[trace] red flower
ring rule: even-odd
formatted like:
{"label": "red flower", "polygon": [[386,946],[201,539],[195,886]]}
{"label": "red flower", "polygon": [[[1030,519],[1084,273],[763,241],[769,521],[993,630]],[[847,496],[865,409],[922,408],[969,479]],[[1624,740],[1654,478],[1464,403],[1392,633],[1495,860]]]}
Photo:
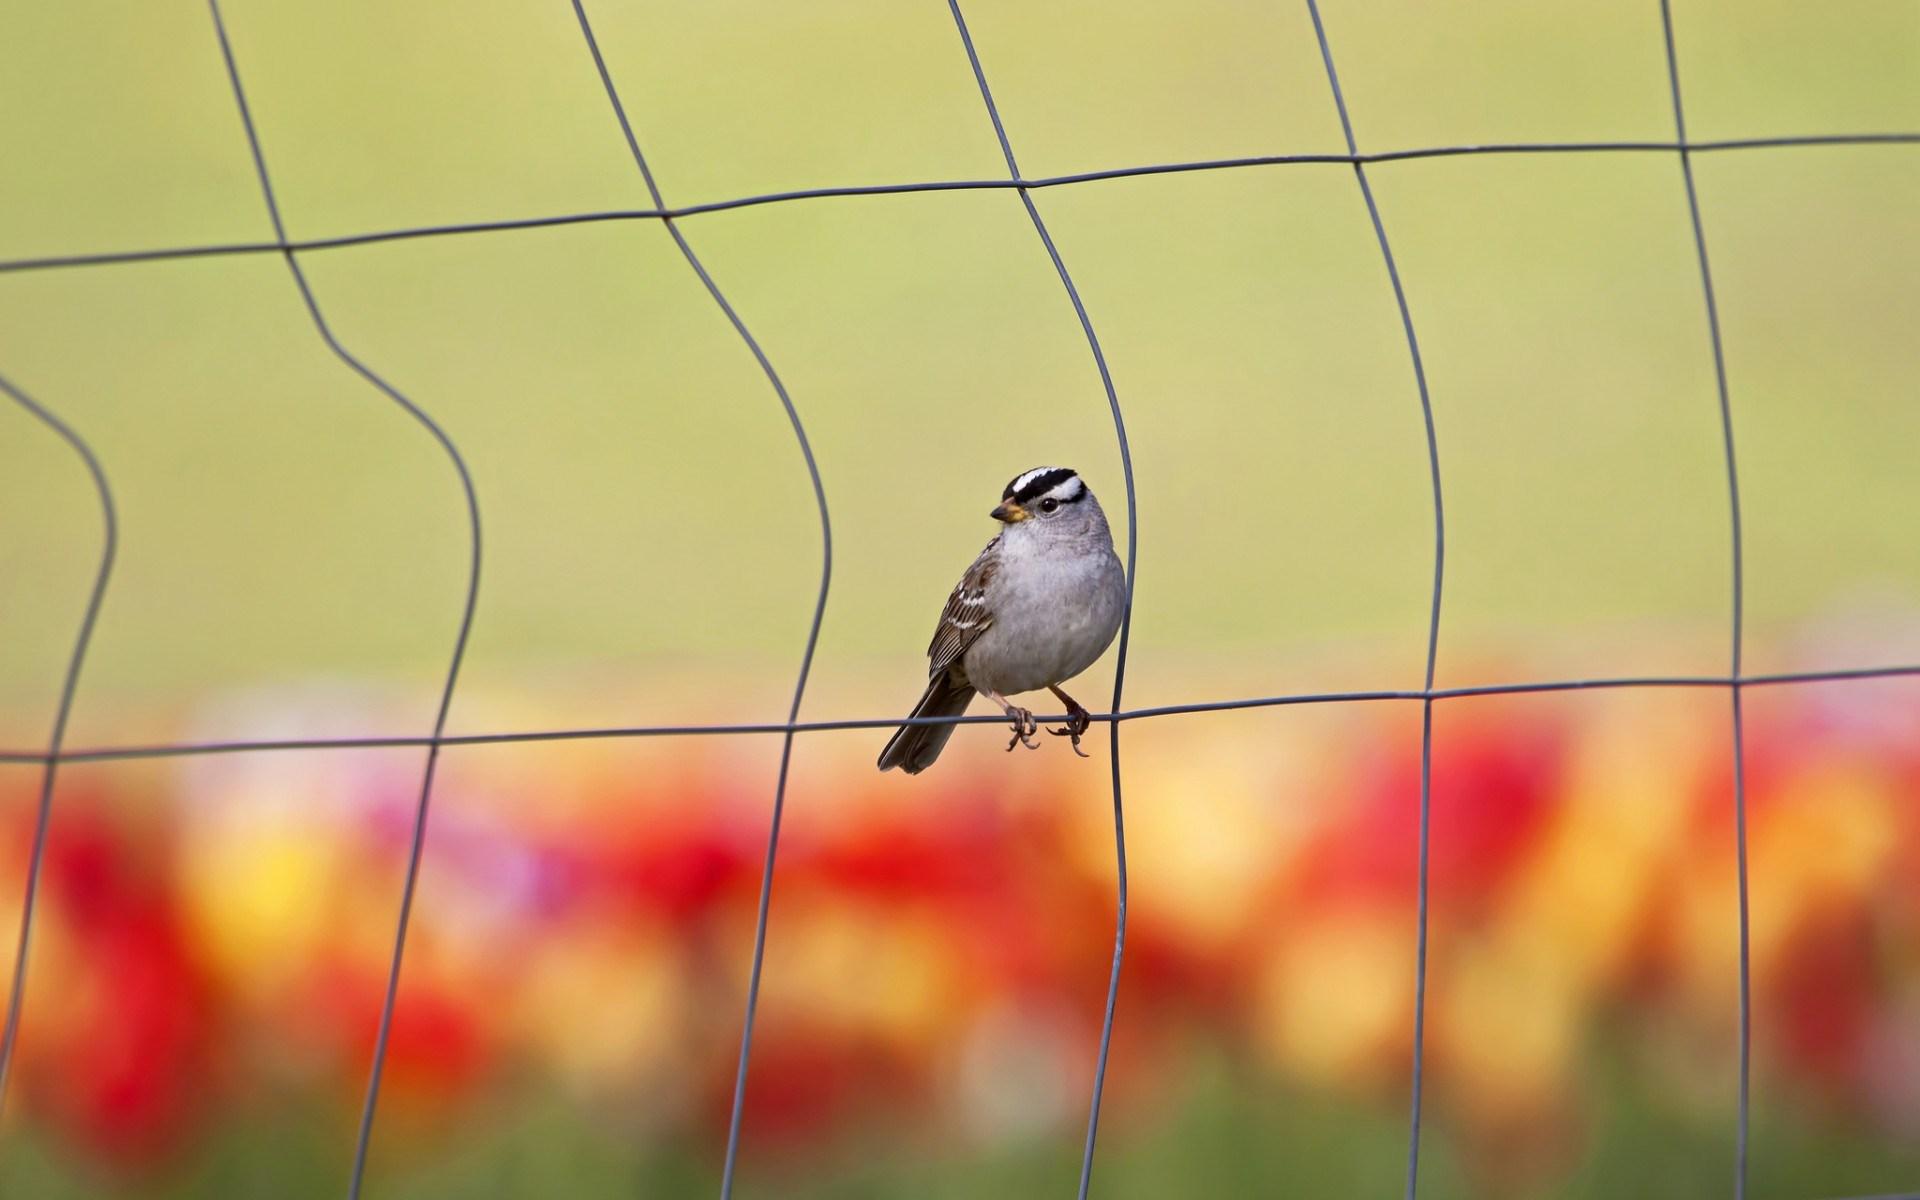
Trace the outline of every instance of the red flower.
{"label": "red flower", "polygon": [[[1478,906],[1499,889],[1533,837],[1554,798],[1562,761],[1561,735],[1520,703],[1474,700],[1436,707],[1430,768],[1429,887],[1436,907]],[[1363,772],[1358,798],[1345,819],[1332,828],[1308,875],[1308,890],[1341,895],[1380,896],[1409,903],[1417,887],[1421,769],[1419,732],[1397,725],[1382,762]]]}
{"label": "red flower", "polygon": [[100,1156],[133,1166],[163,1156],[182,1142],[206,1101],[212,1022],[209,986],[190,954],[180,916],[153,863],[161,848],[109,823],[90,793],[64,792],[49,831],[38,947],[45,952],[56,940],[64,947],[58,962],[35,965],[63,969],[65,978],[35,976],[20,1035],[30,1103],[43,1104],[56,1124]]}

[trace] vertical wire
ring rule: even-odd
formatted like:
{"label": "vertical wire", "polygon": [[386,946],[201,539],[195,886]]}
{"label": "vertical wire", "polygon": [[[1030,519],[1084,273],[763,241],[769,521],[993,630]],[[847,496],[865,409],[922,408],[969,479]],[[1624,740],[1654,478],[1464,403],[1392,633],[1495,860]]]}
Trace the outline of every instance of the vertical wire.
{"label": "vertical wire", "polygon": [[1738,1003],[1738,1082],[1735,1181],[1735,1200],[1745,1200],[1748,1169],[1751,1042],[1750,935],[1742,694],[1741,680],[1744,615],[1743,528],[1733,426],[1723,344],[1716,295],[1691,160],[1669,0],[1660,0],[1660,13],[1681,170],[1702,287],[1715,376],[1729,503],[1731,551],[1731,635],[1729,689],[1731,702],[1739,954]]}
{"label": "vertical wire", "polygon": [[4,1105],[23,1009],[32,929],[51,816],[57,768],[79,678],[103,602],[117,550],[118,538],[117,514],[105,472],[87,442],[67,424],[1,375],[0,390],[66,442],[83,462],[99,500],[103,519],[103,540],[101,554],[57,702],[41,784],[4,1027],[0,1035],[0,1105]]}
{"label": "vertical wire", "polygon": [[[1126,568],[1126,596],[1116,654],[1116,666],[1111,711],[1119,712],[1121,704],[1129,645],[1137,556],[1137,506],[1133,468],[1123,415],[1103,350],[1079,292],[1026,186],[1018,184],[1022,177],[958,0],[948,0],[953,19],[1017,192],[1069,298],[1089,346],[1105,392],[1114,426],[1123,470],[1128,521]],[[1120,722],[1110,723],[1111,774],[1117,872],[1115,945],[1106,995],[1077,1193],[1080,1200],[1088,1196],[1125,947],[1128,903],[1128,877],[1120,748]]]}
{"label": "vertical wire", "polygon": [[[758,898],[747,998],[734,1083],[721,1187],[722,1200],[732,1196],[738,1158],[746,1088],[764,961],[772,886],[795,735],[792,725],[797,721],[821,630],[830,587],[832,567],[831,522],[820,471],[803,424],[788,391],[767,355],[703,264],[672,217],[661,219],[681,254],[757,362],[780,401],[797,442],[809,476],[821,529],[822,561],[820,580],[784,734]],[[582,1],[571,0],[577,21],[627,145],[656,209],[667,208],[613,81]]]}
{"label": "vertical wire", "polygon": [[1430,832],[1434,686],[1444,583],[1445,525],[1439,454],[1431,399],[1422,356],[1407,298],[1381,215],[1358,152],[1348,109],[1316,0],[1307,0],[1307,5],[1353,167],[1387,271],[1405,335],[1418,391],[1427,446],[1434,524],[1434,557],[1424,679],[1419,802],[1415,1005],[1412,1056],[1408,1154],[1404,1194],[1408,1200],[1416,1197],[1423,1112],[1425,1021],[1428,961]]}
{"label": "vertical wire", "polygon": [[362,1191],[373,1123],[383,1078],[410,918],[421,866],[432,787],[450,706],[471,630],[480,582],[482,539],[477,496],[467,464],[450,436],[431,416],[345,348],[332,331],[293,250],[286,245],[288,239],[218,0],[207,0],[224,62],[263,196],[286,263],[317,332],[333,354],[422,426],[440,446],[458,475],[467,509],[470,551],[466,587],[457,636],[439,700],[410,833],[408,859],[368,1083],[357,1132],[349,1195],[357,1200]]}

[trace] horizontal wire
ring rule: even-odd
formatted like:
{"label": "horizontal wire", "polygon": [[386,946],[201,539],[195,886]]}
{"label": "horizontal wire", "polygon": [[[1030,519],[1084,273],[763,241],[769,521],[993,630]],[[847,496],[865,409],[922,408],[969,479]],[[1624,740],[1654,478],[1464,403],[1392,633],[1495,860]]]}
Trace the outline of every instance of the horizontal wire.
{"label": "horizontal wire", "polygon": [[[995,714],[919,718],[875,717],[780,723],[698,724],[597,727],[463,734],[189,742],[64,750],[52,757],[43,751],[0,750],[0,764],[122,761],[236,753],[484,745],[677,736],[726,736],[890,729],[908,725],[1005,725],[1006,717]],[[1107,724],[1168,716],[1305,705],[1457,699],[1492,696],[1604,690],[1763,687],[1920,676],[1920,664],[1750,675],[1736,678],[1723,675],[1636,676],[1522,682],[1429,689],[1369,690],[1288,694],[1164,705],[1088,715],[1090,722]],[[1066,721],[1062,714],[1036,716],[1042,722]]]}
{"label": "horizontal wire", "polygon": [[1920,144],[1920,132],[1872,132],[1743,138],[1696,142],[1627,140],[1586,142],[1465,144],[1357,154],[1330,153],[1253,156],[1120,167],[1046,177],[933,181],[913,183],[832,186],[765,193],[682,206],[590,211],[544,216],[407,227],[318,238],[222,243],[128,251],[85,253],[0,260],[0,273],[5,273],[276,252],[325,250],[441,236],[534,229],[619,221],[674,219],[799,200],[964,191],[1040,189],[1125,178],[1269,166],[1381,164],[1448,157],[1582,153],[1694,153],[1803,147]]}

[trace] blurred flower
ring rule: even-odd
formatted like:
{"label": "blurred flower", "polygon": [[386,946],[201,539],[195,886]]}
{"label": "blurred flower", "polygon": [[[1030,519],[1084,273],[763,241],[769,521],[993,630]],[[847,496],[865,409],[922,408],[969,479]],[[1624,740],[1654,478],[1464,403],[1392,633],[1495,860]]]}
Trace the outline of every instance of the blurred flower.
{"label": "blurred flower", "polygon": [[1413,946],[1414,925],[1409,912],[1380,905],[1348,905],[1336,910],[1297,915],[1263,961],[1255,1018],[1260,1044],[1274,1064],[1315,1084],[1346,1091],[1369,1091],[1397,1084],[1405,1075],[1411,1044],[1414,975]]}
{"label": "blurred flower", "polygon": [[47,842],[34,966],[46,969],[31,980],[21,1027],[21,1089],[31,1107],[114,1164],[140,1166],[168,1155],[195,1126],[208,1104],[209,1050],[217,1031],[215,997],[194,957],[165,876],[159,869],[160,848],[131,841],[132,830],[110,816],[105,799],[91,781],[63,787]]}
{"label": "blurred flower", "polygon": [[[1723,694],[1472,701],[1436,709],[1431,777],[1427,1052],[1434,1104],[1479,1186],[1522,1193],[1573,1160],[1590,1117],[1593,1055],[1624,1051],[1682,1103],[1717,1112],[1731,1097],[1737,961],[1731,754]],[[223,755],[152,768],[74,772],[58,804],[21,1050],[24,1109],[100,1155],[137,1166],[185,1143],[202,1117],[240,1102],[220,1080],[261,1080],[357,1106],[371,1060],[423,757],[413,749]],[[440,1123],[530,1070],[625,1137],[716,1139],[726,1127],[763,852],[772,750],[700,741],[471,748],[443,755],[386,1064],[386,1105],[406,1130]],[[808,756],[789,791],[744,1127],[752,1146],[803,1151],[852,1126],[958,1124],[986,1142],[1042,1136],[1081,1119],[1112,951],[1115,868],[1107,775],[1059,757],[934,776],[904,795],[875,781],[865,747],[847,742]],[[1135,748],[1128,778],[1132,900],[1109,1100],[1157,1118],[1196,1048],[1211,1043],[1314,1087],[1403,1103],[1411,1052],[1421,761],[1409,709],[1334,714],[1338,737],[1283,723],[1259,740],[1205,724]],[[1920,973],[1920,721],[1782,688],[1749,703],[1746,769],[1756,1050],[1763,1071],[1785,1075],[1809,1119],[1872,1120],[1895,1137],[1912,1133]],[[367,726],[378,698],[326,688],[239,706],[257,737]],[[33,798],[22,790],[6,808],[7,860],[24,865]]]}

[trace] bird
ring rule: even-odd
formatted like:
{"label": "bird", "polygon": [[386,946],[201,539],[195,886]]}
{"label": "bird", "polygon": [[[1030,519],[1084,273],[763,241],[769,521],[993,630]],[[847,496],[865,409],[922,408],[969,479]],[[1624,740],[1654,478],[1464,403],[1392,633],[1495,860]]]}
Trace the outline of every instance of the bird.
{"label": "bird", "polygon": [[[1069,737],[1075,754],[1088,758],[1078,743],[1091,722],[1088,711],[1059,687],[1097,662],[1117,635],[1129,603],[1126,572],[1114,550],[1110,527],[1100,504],[1078,473],[1070,468],[1042,466],[1013,477],[989,515],[1003,526],[973,562],[949,596],[928,649],[929,682],[908,720],[962,715],[977,691],[999,706],[1012,724],[1008,753],[1018,744],[1036,750],[1038,725],[1031,712],[1006,697],[1046,688],[1066,706],[1067,725],[1047,732]],[[900,725],[879,755],[878,768],[916,774],[933,765],[955,730],[955,723]]]}

